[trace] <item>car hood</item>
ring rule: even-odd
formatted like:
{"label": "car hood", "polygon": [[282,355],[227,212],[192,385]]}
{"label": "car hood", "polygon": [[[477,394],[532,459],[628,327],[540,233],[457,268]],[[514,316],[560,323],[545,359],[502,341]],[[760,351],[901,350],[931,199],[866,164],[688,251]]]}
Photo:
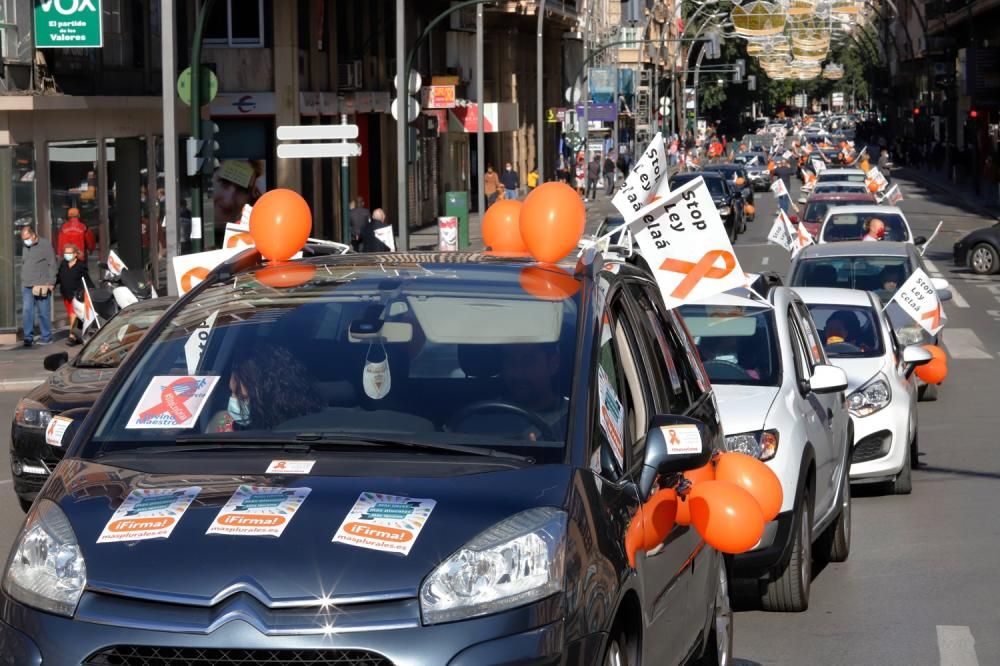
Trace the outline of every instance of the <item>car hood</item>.
{"label": "car hood", "polygon": [[772,405],[779,391],[778,387],[713,384],[720,410],[724,433],[728,435],[759,430],[763,428]]}
{"label": "car hood", "polygon": [[884,356],[874,358],[834,358],[829,360],[832,364],[844,370],[848,380],[847,394],[851,393],[865,384],[887,365]]}
{"label": "car hood", "polygon": [[31,391],[26,397],[37,401],[47,406],[54,414],[73,408],[90,407],[110,381],[117,368],[78,368],[66,363],[58,369],[43,383]]}
{"label": "car hood", "polygon": [[[389,471],[386,475],[326,476],[314,474],[296,476],[148,474],[76,460],[64,460],[55,475],[48,496],[59,504],[71,522],[86,561],[89,588],[146,599],[172,599],[203,606],[237,591],[247,591],[267,603],[295,603],[325,595],[335,598],[415,598],[422,580],[441,562],[476,535],[515,513],[537,506],[563,506],[571,484],[572,468],[561,465],[530,466],[514,469],[488,461],[480,467],[458,467],[455,458],[412,456],[408,469],[418,468],[423,477]],[[361,493],[376,493],[437,501],[406,556],[331,541]],[[217,514],[241,483],[311,489],[279,537],[206,534]],[[123,500],[133,488],[179,488],[201,486],[199,496],[181,516],[168,538],[98,544],[100,535]],[[339,454],[319,454],[317,467],[338,474]],[[345,464],[346,475],[360,471]],[[480,473],[464,474],[459,470],[472,468]]]}

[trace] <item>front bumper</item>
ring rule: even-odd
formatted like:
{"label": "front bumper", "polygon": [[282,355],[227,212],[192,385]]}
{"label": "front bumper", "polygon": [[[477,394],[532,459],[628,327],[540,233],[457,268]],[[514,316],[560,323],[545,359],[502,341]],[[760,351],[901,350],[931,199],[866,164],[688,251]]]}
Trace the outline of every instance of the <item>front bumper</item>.
{"label": "front bumper", "polygon": [[866,417],[851,416],[854,429],[855,442],[850,470],[850,478],[852,482],[878,481],[891,480],[902,470],[911,438],[910,425],[909,401],[894,396],[889,406],[879,412]]}
{"label": "front bumper", "polygon": [[[238,617],[209,632],[175,631],[130,628],[56,616],[23,606],[5,596],[0,597],[0,663],[23,665],[44,664],[49,666],[132,663],[143,655],[170,656],[177,662],[200,666],[225,666],[249,663],[351,664],[362,663],[373,666],[398,666],[404,664],[467,666],[495,663],[550,665],[597,664],[607,635],[599,631],[567,643],[562,599],[558,595],[531,605],[492,616],[432,626],[401,622],[398,626],[329,626],[329,632],[293,635],[266,635],[250,624],[256,618]],[[97,595],[86,593],[76,616],[94,614],[89,606]],[[412,605],[411,612],[416,610],[416,599],[398,603]],[[166,624],[172,619],[168,611],[162,618]]]}
{"label": "front bumper", "polygon": [[11,476],[14,490],[19,498],[28,502],[32,502],[62,458],[64,453],[62,449],[50,446],[45,440],[45,430],[41,428],[28,428],[14,424],[11,429],[10,450]]}
{"label": "front bumper", "polygon": [[749,579],[761,578],[769,573],[773,569],[781,567],[790,555],[791,538],[795,511],[791,510],[779,514],[774,520],[766,524],[763,536],[758,544],[751,551],[733,556],[733,575],[738,578]]}

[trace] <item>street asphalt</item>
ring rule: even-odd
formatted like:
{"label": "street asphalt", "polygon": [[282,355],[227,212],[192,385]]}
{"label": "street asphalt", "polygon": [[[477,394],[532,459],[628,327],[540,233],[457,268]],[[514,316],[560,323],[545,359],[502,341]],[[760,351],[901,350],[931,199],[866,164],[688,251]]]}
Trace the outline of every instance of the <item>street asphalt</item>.
{"label": "street asphalt", "polygon": [[[905,198],[901,205],[916,233],[928,236],[940,219],[946,223],[928,252],[932,271],[949,280],[957,297],[945,306],[949,319],[945,334],[950,373],[937,401],[919,404],[920,469],[915,471],[912,496],[881,495],[867,488],[855,488],[852,554],[846,563],[829,565],[815,573],[809,611],[798,614],[773,614],[750,609],[738,611],[735,620],[736,663],[744,666],[824,664],[973,666],[977,664],[1000,664],[1000,578],[995,574],[1000,546],[1000,525],[994,505],[1000,494],[1000,458],[994,449],[999,420],[995,414],[1000,385],[1000,277],[979,278],[950,263],[951,245],[966,232],[994,221],[963,207],[963,201],[905,179],[898,180]],[[784,250],[764,242],[776,209],[770,193],[757,193],[757,220],[735,246],[745,271],[787,270],[789,260]],[[11,488],[8,458],[9,434],[5,421],[0,439],[0,553],[6,553],[24,519]],[[0,392],[0,413],[9,419],[24,388]],[[593,231],[609,210],[606,197],[589,206],[588,231]],[[0,352],[4,359],[19,352]]]}

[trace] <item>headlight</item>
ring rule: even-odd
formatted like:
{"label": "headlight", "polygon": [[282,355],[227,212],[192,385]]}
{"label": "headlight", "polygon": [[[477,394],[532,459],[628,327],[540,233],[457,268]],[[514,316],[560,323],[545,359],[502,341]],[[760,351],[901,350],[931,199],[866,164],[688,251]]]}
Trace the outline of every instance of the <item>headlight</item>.
{"label": "headlight", "polygon": [[917,344],[921,344],[924,340],[924,333],[922,328],[918,326],[902,327],[896,332],[897,340],[902,348],[903,347]]}
{"label": "headlight", "polygon": [[46,406],[36,401],[29,399],[22,399],[18,404],[15,411],[14,420],[16,424],[24,427],[41,428],[47,427],[51,419],[52,415]]}
{"label": "headlight", "polygon": [[848,397],[850,413],[859,417],[865,417],[881,410],[891,403],[891,390],[888,383],[880,373],[878,377],[853,393]]}
{"label": "headlight", "polygon": [[540,507],[517,514],[495,525],[473,539],[442,563],[430,574],[421,587],[420,598],[424,621],[429,624],[459,620],[499,612],[544,598],[563,589],[565,541],[567,513],[554,508]]}
{"label": "headlight", "polygon": [[719,208],[718,206],[718,211],[721,216],[728,216],[731,212],[731,208],[728,206],[720,206]]}
{"label": "headlight", "polygon": [[725,448],[729,451],[744,453],[764,461],[772,459],[776,454],[779,438],[777,430],[764,430],[725,436]]}
{"label": "headlight", "polygon": [[4,590],[14,599],[24,604],[41,610],[72,617],[86,584],[86,566],[76,538],[68,519],[59,507],[51,501],[43,500],[36,503],[27,519],[19,541],[15,544],[4,580]]}

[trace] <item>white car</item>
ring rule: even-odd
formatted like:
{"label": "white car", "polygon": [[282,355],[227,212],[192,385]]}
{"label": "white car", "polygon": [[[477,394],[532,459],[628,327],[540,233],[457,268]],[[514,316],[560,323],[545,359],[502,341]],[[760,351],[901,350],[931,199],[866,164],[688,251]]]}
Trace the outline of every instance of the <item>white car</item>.
{"label": "white car", "polygon": [[817,176],[817,183],[822,183],[832,181],[844,181],[861,183],[865,183],[866,173],[859,168],[855,167],[850,167],[846,168],[827,168]]}
{"label": "white car", "polygon": [[861,241],[866,232],[866,225],[869,220],[876,218],[885,223],[885,241],[902,242],[918,245],[926,243],[926,238],[922,236],[915,238],[903,212],[899,207],[874,204],[863,204],[861,205],[837,206],[828,210],[822,224],[817,242],[821,244],[848,241]]}
{"label": "white car", "polygon": [[848,399],[855,440],[850,471],[851,482],[890,482],[893,494],[910,494],[912,486],[911,469],[918,464],[917,403],[917,383],[912,371],[931,360],[931,354],[919,344],[900,349],[892,328],[883,311],[881,300],[871,292],[843,289],[815,288],[796,288],[810,311],[831,362],[844,370],[848,379]]}
{"label": "white car", "polygon": [[766,526],[763,538],[753,550],[733,558],[733,575],[738,578],[757,580],[764,609],[776,611],[802,611],[808,607],[814,541],[819,559],[843,562],[850,550],[850,495],[848,470],[851,433],[845,394],[847,378],[844,372],[828,363],[807,308],[793,291],[782,286],[771,289],[766,303],[732,293],[720,295],[700,303],[682,306],[681,313],[697,345],[718,400],[727,449],[746,453],[765,461],[781,480],[784,496],[780,514]]}

